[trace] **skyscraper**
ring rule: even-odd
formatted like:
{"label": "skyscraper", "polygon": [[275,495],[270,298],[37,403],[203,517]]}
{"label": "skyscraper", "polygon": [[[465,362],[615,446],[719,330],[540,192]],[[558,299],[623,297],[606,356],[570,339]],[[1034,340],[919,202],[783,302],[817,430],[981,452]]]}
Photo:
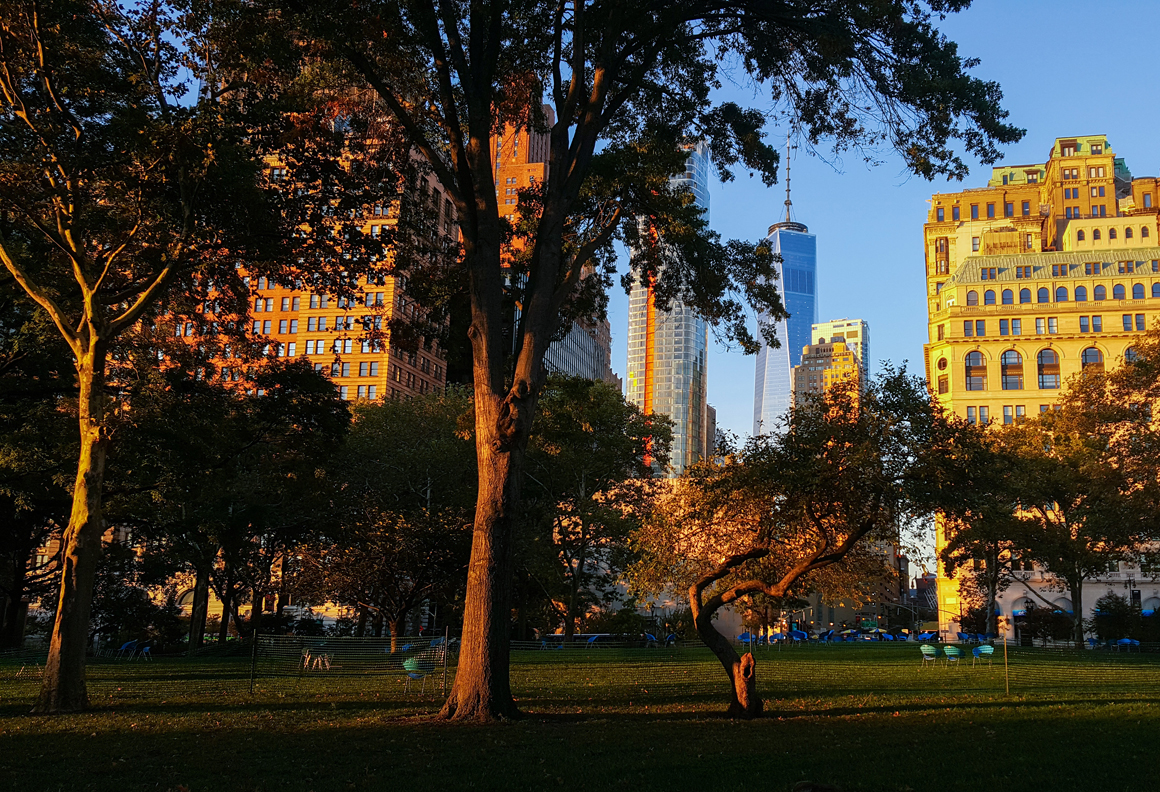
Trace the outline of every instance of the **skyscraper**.
{"label": "skyscraper", "polygon": [[766,240],[774,254],[781,258],[775,265],[782,297],[790,317],[776,322],[776,336],[781,345],[775,349],[763,340],[756,362],[753,426],[753,435],[773,432],[793,403],[792,369],[801,363],[802,349],[811,343],[811,326],[819,320],[816,293],[816,237],[808,232],[807,226],[793,220],[787,156],[785,219],[770,226]]}
{"label": "skyscraper", "polygon": [[[706,393],[707,387],[707,333],[705,321],[692,310],[676,301],[668,312],[656,310],[649,284],[637,284],[632,290],[629,303],[628,384],[627,398],[645,411],[668,415],[674,423],[670,473],[677,475],[704,456],[713,440],[707,437]],[[709,206],[708,179],[709,153],[707,144],[702,141],[691,146],[685,172],[671,179],[673,186],[691,191],[697,204],[708,216]]]}

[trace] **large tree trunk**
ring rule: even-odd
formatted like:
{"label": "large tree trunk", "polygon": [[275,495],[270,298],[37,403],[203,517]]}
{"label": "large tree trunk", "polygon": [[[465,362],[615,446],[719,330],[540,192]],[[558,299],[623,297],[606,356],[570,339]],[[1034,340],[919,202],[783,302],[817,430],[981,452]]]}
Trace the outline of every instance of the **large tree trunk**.
{"label": "large tree trunk", "polygon": [[202,646],[208,613],[209,589],[209,577],[210,573],[208,565],[197,567],[195,574],[195,583],[191,607],[188,648],[190,653]]}
{"label": "large tree trunk", "polygon": [[999,577],[1000,572],[998,554],[994,553],[987,560],[988,565],[986,578],[987,582],[986,615],[986,633],[990,636],[997,636],[997,618],[995,612],[998,591]]}
{"label": "large tree trunk", "polygon": [[228,637],[228,630],[230,618],[233,595],[231,584],[227,577],[226,585],[223,588],[223,592],[221,600],[222,608],[222,612],[218,634],[218,640],[219,644],[225,641]]}
{"label": "large tree trunk", "polygon": [[488,721],[518,716],[518,710],[512,698],[509,675],[509,635],[513,541],[513,512],[519,501],[521,466],[527,435],[525,428],[520,438],[500,429],[513,420],[507,411],[516,409],[488,388],[479,373],[480,359],[476,355],[477,386],[475,398],[479,487],[465,601],[461,649],[454,684],[439,716],[459,720]]}
{"label": "large tree trunk", "polygon": [[359,606],[357,610],[357,618],[355,630],[355,637],[364,637],[366,633],[366,629],[368,617],[368,612],[366,606]]}
{"label": "large tree trunk", "polygon": [[405,629],[405,621],[408,611],[404,611],[396,614],[389,619],[388,626],[391,636],[391,652],[394,653],[398,651],[399,647],[399,640]]}
{"label": "large tree trunk", "polygon": [[1082,647],[1084,644],[1083,603],[1083,592],[1084,578],[1078,580],[1070,585],[1071,592],[1073,627],[1073,638],[1077,647]]}
{"label": "large tree trunk", "polygon": [[87,706],[85,666],[93,585],[104,529],[102,514],[102,492],[108,440],[104,431],[105,396],[104,391],[105,360],[103,342],[96,341],[77,359],[79,402],[80,454],[69,523],[62,537],[62,570],[60,590],[41,692],[34,711],[42,713],[78,712]]}
{"label": "large tree trunk", "polygon": [[726,712],[727,717],[749,719],[760,717],[763,712],[763,703],[756,689],[756,662],[752,654],[748,653],[743,657],[739,656],[728,639],[715,629],[712,623],[712,614],[693,607],[698,611],[694,615],[694,623],[700,637],[721,663],[730,681],[730,704]]}

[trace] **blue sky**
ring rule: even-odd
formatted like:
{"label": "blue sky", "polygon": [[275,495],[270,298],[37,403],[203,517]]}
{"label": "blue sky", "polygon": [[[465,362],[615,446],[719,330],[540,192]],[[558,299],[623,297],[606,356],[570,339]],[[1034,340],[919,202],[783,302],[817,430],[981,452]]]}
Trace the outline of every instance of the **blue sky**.
{"label": "blue sky", "polygon": [[[1160,29],[1160,2],[1106,2],[977,0],[971,8],[942,22],[942,30],[959,45],[961,54],[982,59],[973,75],[1000,82],[1011,121],[1028,132],[1022,141],[1004,150],[1008,163],[1043,162],[1055,137],[1106,133],[1111,147],[1137,176],[1160,174],[1160,149],[1156,138],[1160,117],[1152,65],[1156,31]],[[867,166],[855,153],[839,159],[822,147],[817,156],[797,149],[791,167],[795,216],[817,236],[819,319],[862,318],[870,323],[872,371],[884,361],[908,362],[910,370],[921,375],[926,316],[923,289],[922,227],[931,193],[961,189],[958,183],[930,182],[904,173],[899,158],[885,155],[883,165]],[[724,237],[757,241],[782,214],[784,186],[766,187],[741,173],[733,183],[711,183],[711,226]],[[709,402],[718,409],[718,425],[743,437],[751,431],[754,358],[710,342]],[[626,367],[627,297],[615,288],[610,301],[614,370],[623,377]],[[990,169],[975,165],[962,187],[983,186]],[[761,98],[737,91],[730,98],[760,107]],[[770,127],[770,140],[784,142],[786,131]]]}

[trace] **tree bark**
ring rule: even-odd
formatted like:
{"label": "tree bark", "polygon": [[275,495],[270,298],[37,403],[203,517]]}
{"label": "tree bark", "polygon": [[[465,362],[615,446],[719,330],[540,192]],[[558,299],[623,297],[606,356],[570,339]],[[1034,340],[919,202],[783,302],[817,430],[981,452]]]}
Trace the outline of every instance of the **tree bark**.
{"label": "tree bark", "polygon": [[1084,578],[1081,577],[1078,581],[1070,585],[1072,606],[1073,632],[1073,638],[1077,647],[1082,647],[1084,643],[1083,608],[1083,592]]}
{"label": "tree bark", "polygon": [[987,570],[986,633],[990,636],[997,636],[997,618],[995,612],[998,590],[999,577],[1000,571],[998,553],[993,553],[985,560],[988,565]]}
{"label": "tree bark", "polygon": [[706,645],[718,659],[730,681],[731,700],[726,713],[728,717],[742,719],[753,719],[761,716],[763,712],[763,703],[756,690],[756,662],[752,654],[748,653],[743,657],[739,656],[728,639],[719,632],[712,624],[712,614],[699,609],[694,615],[694,623],[698,633]]}
{"label": "tree bark", "polygon": [[399,640],[405,628],[406,610],[402,614],[397,614],[390,619],[388,625],[391,635],[391,652],[394,653],[398,651],[399,647]]}
{"label": "tree bark", "polygon": [[476,422],[479,487],[466,592],[461,649],[456,676],[449,696],[440,714],[441,718],[486,722],[518,716],[519,712],[512,698],[509,675],[509,660],[513,542],[513,511],[519,500],[522,459],[527,437],[526,428],[520,427],[521,437],[502,430],[501,426],[513,420],[507,413],[516,409],[530,409],[525,405],[515,407],[489,389],[480,388],[479,359],[477,354]]}
{"label": "tree bark", "polygon": [[104,390],[105,366],[104,343],[98,340],[90,343],[77,360],[79,394],[78,411],[80,434],[80,450],[69,523],[63,535],[62,570],[60,590],[41,692],[34,711],[41,713],[58,713],[80,711],[87,707],[85,667],[93,586],[104,528],[102,514],[102,494],[108,439],[104,430],[105,396]]}
{"label": "tree bark", "polygon": [[357,610],[357,618],[355,630],[355,637],[364,637],[366,633],[366,629],[368,618],[368,612],[366,606],[359,606]]}
{"label": "tree bark", "polygon": [[208,612],[209,590],[209,566],[199,566],[195,572],[195,583],[190,618],[188,650],[192,652],[202,646]]}

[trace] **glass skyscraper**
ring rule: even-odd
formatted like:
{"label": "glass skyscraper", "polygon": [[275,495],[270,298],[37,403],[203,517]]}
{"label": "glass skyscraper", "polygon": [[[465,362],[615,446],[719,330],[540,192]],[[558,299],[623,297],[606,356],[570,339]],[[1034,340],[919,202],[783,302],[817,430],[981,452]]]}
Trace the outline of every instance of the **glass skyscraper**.
{"label": "glass skyscraper", "polygon": [[[668,312],[656,310],[649,285],[637,283],[629,295],[627,398],[645,411],[668,415],[674,423],[670,474],[677,475],[709,452],[714,439],[708,437],[706,396],[707,386],[707,331],[705,321],[692,310],[676,301]],[[684,174],[672,178],[673,186],[691,191],[697,205],[703,209],[707,220],[709,209],[709,151],[706,143],[699,142],[691,147]]]}
{"label": "glass skyscraper", "polygon": [[766,240],[774,254],[782,259],[775,264],[781,293],[790,318],[776,322],[776,336],[781,345],[775,349],[764,341],[757,356],[756,367],[753,424],[753,435],[775,432],[793,402],[792,368],[801,362],[803,348],[811,342],[811,328],[818,320],[817,289],[816,238],[805,225],[790,219],[788,192],[787,187],[786,220],[770,226]]}

